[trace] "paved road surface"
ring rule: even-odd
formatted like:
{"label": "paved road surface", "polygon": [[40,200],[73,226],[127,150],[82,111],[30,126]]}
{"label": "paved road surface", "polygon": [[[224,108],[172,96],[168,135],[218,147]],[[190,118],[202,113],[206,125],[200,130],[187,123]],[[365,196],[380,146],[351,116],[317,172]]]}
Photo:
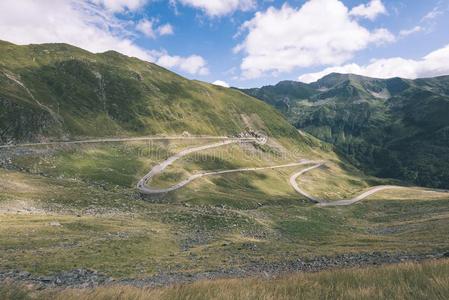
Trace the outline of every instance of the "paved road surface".
{"label": "paved road surface", "polygon": [[244,172],[273,169],[293,167],[306,164],[315,163],[312,161],[304,160],[287,164],[263,167],[245,168],[212,172],[205,172],[192,175],[186,179],[170,187],[161,189],[149,187],[147,183],[155,176],[162,173],[165,169],[179,159],[192,153],[235,143],[255,142],[255,139],[231,139],[225,141],[186,149],[170,157],[161,163],[152,168],[149,173],[148,173],[138,182],[137,187],[141,193],[150,195],[153,194],[162,194],[177,190],[183,187],[194,180],[202,177],[216,175],[240,172]]}
{"label": "paved road surface", "polygon": [[315,203],[319,203],[322,201],[312,196],[299,187],[298,183],[297,182],[297,178],[305,173],[320,167],[325,164],[323,162],[302,170],[294,174],[290,177],[290,183],[295,190],[300,194],[304,196],[310,200]]}
{"label": "paved road surface", "polygon": [[[147,174],[138,182],[137,187],[142,194],[162,194],[177,190],[185,186],[191,182],[199,178],[216,175],[240,172],[256,171],[270,169],[285,168],[311,164],[315,164],[294,174],[290,177],[290,183],[294,190],[313,202],[322,207],[337,206],[348,206],[363,200],[372,195],[378,192],[389,189],[397,189],[403,187],[386,185],[384,186],[376,186],[371,188],[359,195],[351,199],[340,200],[336,201],[328,201],[314,197],[302,189],[296,180],[302,175],[313,170],[325,165],[325,161],[314,161],[305,159],[298,162],[274,166],[250,168],[244,168],[211,172],[205,172],[193,175],[170,187],[161,189],[149,187],[147,184],[153,177],[163,172],[166,168],[177,160],[189,154],[207,149],[219,147],[235,143],[242,143],[255,142],[255,139],[250,138],[244,139],[234,139],[230,138],[216,143],[190,148],[184,150],[178,153],[152,168],[150,172]],[[443,192],[440,190],[429,190],[436,192]]]}
{"label": "paved road surface", "polygon": [[[363,200],[372,195],[381,191],[392,189],[399,189],[405,187],[388,185],[379,186],[375,186],[370,188],[361,194],[353,198],[349,199],[334,201],[328,201],[314,197],[309,194],[299,187],[297,182],[297,178],[306,173],[322,166],[326,163],[320,162],[312,166],[292,175],[290,179],[291,184],[297,192],[314,202],[319,206],[323,207],[340,206],[346,206],[354,204]],[[425,189],[430,192],[445,193],[449,193],[449,191],[444,190],[432,189]]]}

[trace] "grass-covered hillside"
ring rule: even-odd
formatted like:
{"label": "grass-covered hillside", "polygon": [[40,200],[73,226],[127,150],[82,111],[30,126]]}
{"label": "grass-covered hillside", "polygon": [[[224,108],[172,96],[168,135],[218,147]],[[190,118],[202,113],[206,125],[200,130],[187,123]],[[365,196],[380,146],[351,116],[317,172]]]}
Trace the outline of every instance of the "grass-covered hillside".
{"label": "grass-covered hillside", "polygon": [[337,146],[339,150],[377,176],[399,178],[419,185],[445,188],[449,188],[449,76],[425,79],[410,80],[395,78],[385,80],[345,74],[331,74],[312,84],[306,84],[299,82],[281,82],[274,86],[268,86],[257,89],[243,90],[249,94],[259,98],[273,105],[286,115],[295,126]]}
{"label": "grass-covered hillside", "polygon": [[186,131],[191,134],[232,135],[243,131],[248,128],[265,131],[269,136],[284,137],[299,137],[292,126],[287,123],[281,115],[263,102],[247,96],[241,92],[183,78],[156,65],[110,51],[100,54],[94,54],[66,44],[51,44],[20,46],[0,41],[0,137],[0,143],[43,140],[47,138],[56,139],[71,139],[79,137],[108,136],[128,136],[158,134],[180,134]]}
{"label": "grass-covered hillside", "polygon": [[[183,149],[211,141],[161,141],[150,142],[135,142],[40,146],[2,149],[0,156],[4,168],[0,169],[0,282],[9,276],[18,281],[45,287],[54,283],[58,286],[75,286],[111,277],[120,282],[148,285],[201,279],[283,273],[301,270],[314,270],[336,266],[396,262],[400,257],[440,255],[449,251],[449,203],[447,194],[421,190],[387,191],[372,196],[357,205],[341,207],[317,207],[295,191],[289,183],[290,175],[307,166],[252,172],[217,175],[196,180],[183,188],[168,194],[142,197],[135,187],[138,180],[159,162]],[[328,161],[326,167],[309,173],[300,179],[300,184],[311,194],[331,200],[352,196],[373,185],[384,184],[380,180],[365,176],[330,152],[318,149],[307,153],[298,147],[294,154],[286,155],[274,146],[245,144],[225,146],[190,155],[177,161],[149,183],[152,187],[166,187],[203,170],[224,170],[245,167],[276,165],[306,157]],[[81,270],[95,270],[98,274],[72,278]]]}

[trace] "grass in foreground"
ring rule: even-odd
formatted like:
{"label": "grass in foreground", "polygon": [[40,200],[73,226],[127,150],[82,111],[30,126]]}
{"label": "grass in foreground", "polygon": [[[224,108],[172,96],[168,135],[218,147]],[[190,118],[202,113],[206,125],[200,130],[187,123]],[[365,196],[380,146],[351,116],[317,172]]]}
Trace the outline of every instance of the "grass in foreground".
{"label": "grass in foreground", "polygon": [[302,273],[274,279],[251,278],[243,279],[229,279],[197,282],[192,284],[154,289],[145,289],[119,285],[89,289],[73,289],[36,292],[17,287],[7,286],[0,288],[0,296],[4,299],[62,299],[66,300],[75,299],[143,299],[233,299],[449,299],[449,260],[420,263],[407,263],[396,265],[358,269],[335,270],[316,273]]}

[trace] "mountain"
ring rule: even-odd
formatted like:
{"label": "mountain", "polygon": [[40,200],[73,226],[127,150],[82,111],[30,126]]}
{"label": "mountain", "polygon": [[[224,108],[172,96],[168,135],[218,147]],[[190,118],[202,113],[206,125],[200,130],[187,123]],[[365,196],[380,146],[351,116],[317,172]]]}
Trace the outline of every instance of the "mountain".
{"label": "mountain", "polygon": [[[101,285],[110,290],[110,277],[115,284],[170,285],[210,277],[219,278],[237,274],[261,275],[278,274],[296,269],[312,270],[343,265],[357,265],[395,261],[406,253],[410,258],[443,257],[449,248],[448,194],[412,188],[378,191],[370,200],[354,206],[323,207],[311,202],[311,198],[333,202],[376,190],[373,186],[405,184],[401,182],[367,176],[334,152],[332,146],[296,129],[281,113],[268,104],[236,90],[185,79],[156,65],[113,52],[95,54],[64,44],[18,46],[0,41],[0,144],[36,141],[68,140],[110,136],[131,138],[121,140],[96,138],[90,143],[55,143],[1,147],[0,152],[0,278],[8,278],[12,288],[32,285],[47,293],[40,298],[55,298],[52,288],[70,291],[80,286]],[[277,87],[285,94],[272,101],[289,104],[284,110],[296,124],[313,130],[313,109],[327,103],[336,107],[359,107],[359,103],[379,108],[376,119],[380,127],[379,117],[391,118],[383,97],[359,101],[380,83],[370,82],[363,86],[363,79],[330,77],[313,86],[286,82]],[[131,137],[155,134],[178,135],[186,131],[192,134],[234,135],[250,128],[266,132],[270,137],[265,144],[205,139],[167,139],[150,141]],[[409,90],[410,82],[405,81],[407,89],[396,83],[387,93],[401,95]],[[6,284],[6,292],[0,282],[0,300],[17,293]],[[431,88],[445,94],[445,83],[434,80]],[[316,114],[333,125],[332,113]],[[444,113],[440,120],[425,118],[420,122],[445,122]],[[406,128],[411,133],[418,132],[424,125]],[[353,122],[360,128],[375,125]],[[392,113],[408,109],[392,107]],[[310,119],[303,118],[294,111],[309,115]],[[375,93],[386,94],[380,86]],[[415,89],[425,89],[417,81]],[[342,122],[353,115],[341,116]],[[332,106],[324,108],[336,112]]]}
{"label": "mountain", "polygon": [[324,77],[316,82],[309,84],[291,81],[284,81],[272,86],[267,86],[257,89],[242,90],[243,92],[263,100],[280,110],[296,127],[337,146],[337,148],[366,170],[378,176],[398,178],[421,185],[444,188],[449,188],[449,76],[412,80],[398,78],[378,79],[349,74],[338,74],[334,73]]}
{"label": "mountain", "polygon": [[111,51],[99,54],[94,54],[66,44],[49,44],[20,46],[0,41],[0,137],[0,143],[102,136],[129,136],[159,134],[180,134],[186,131],[192,134],[233,135],[250,128],[264,131],[269,135],[279,137],[283,136],[300,138],[295,128],[285,121],[284,117],[270,106],[239,91],[220,87],[197,81],[188,80],[152,63],[146,62]]}

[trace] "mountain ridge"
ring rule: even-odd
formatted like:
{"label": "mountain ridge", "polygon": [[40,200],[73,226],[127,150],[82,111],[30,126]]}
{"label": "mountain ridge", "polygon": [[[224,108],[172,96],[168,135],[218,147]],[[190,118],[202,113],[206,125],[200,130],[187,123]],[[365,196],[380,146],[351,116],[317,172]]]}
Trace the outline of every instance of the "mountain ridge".
{"label": "mountain ridge", "polygon": [[[449,175],[446,170],[449,166],[449,142],[447,138],[449,127],[449,76],[440,76],[432,78],[421,78],[413,80],[396,77],[388,79],[379,79],[350,74],[332,73],[311,84],[291,81],[286,84],[267,86],[258,89],[242,90],[248,94],[265,101],[281,111],[295,127],[311,134],[320,139],[333,144],[354,162],[376,176],[391,177],[409,181],[421,185],[445,188],[449,187]],[[299,89],[307,89],[310,93],[295,93]]]}

